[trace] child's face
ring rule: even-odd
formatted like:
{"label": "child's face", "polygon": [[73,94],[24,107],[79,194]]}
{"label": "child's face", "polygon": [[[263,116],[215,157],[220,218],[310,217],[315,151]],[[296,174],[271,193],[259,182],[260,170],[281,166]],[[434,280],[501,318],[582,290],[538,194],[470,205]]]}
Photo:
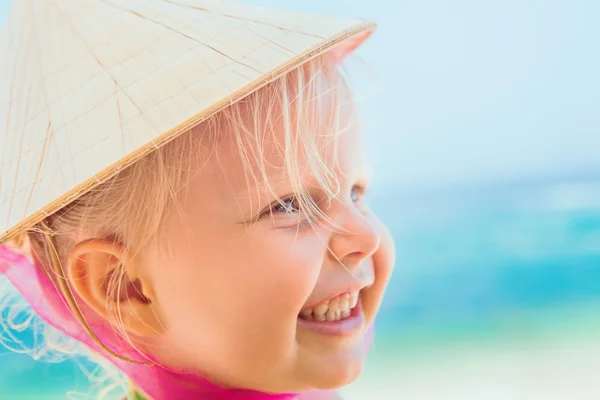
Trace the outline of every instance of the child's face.
{"label": "child's face", "polygon": [[[351,382],[360,372],[366,355],[363,343],[367,325],[373,322],[393,267],[394,257],[393,244],[386,229],[359,199],[360,187],[366,185],[367,167],[364,163],[359,127],[354,120],[356,112],[351,103],[341,109],[341,126],[352,125],[340,138],[336,171],[341,185],[341,198],[323,207],[327,217],[340,226],[336,229],[328,222],[314,225],[306,224],[299,213],[286,214],[280,206],[269,215],[268,208],[275,200],[262,185],[259,169],[249,171],[238,155],[235,140],[229,132],[223,132],[212,154],[197,165],[199,172],[192,179],[166,226],[171,255],[168,260],[157,256],[147,258],[159,315],[166,331],[163,344],[167,350],[158,356],[167,362],[201,370],[220,385],[276,392],[304,391],[313,388],[336,388]],[[361,288],[359,299],[365,319],[353,316],[351,325],[339,322],[320,322],[334,328],[330,331],[319,331],[316,323],[299,320],[300,312],[323,301]],[[293,194],[289,183],[282,174],[285,170],[283,155],[272,145],[263,157],[271,184],[280,198]],[[276,134],[283,140],[283,123],[275,122]],[[316,186],[314,178],[307,174],[302,177],[306,183]],[[323,195],[318,188],[311,192],[317,199]],[[333,164],[333,153],[322,155]],[[348,89],[343,88],[345,100],[351,98]],[[249,176],[249,172],[257,174],[258,184]]]}

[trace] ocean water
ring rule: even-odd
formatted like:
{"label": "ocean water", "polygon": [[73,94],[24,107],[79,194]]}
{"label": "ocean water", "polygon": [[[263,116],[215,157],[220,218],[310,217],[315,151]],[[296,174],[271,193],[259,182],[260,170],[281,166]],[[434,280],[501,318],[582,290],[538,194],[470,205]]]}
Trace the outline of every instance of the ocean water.
{"label": "ocean water", "polygon": [[[378,319],[375,344],[362,376],[342,391],[345,399],[546,399],[600,399],[600,385],[596,384],[595,375],[600,369],[600,183],[592,180],[566,180],[457,188],[417,193],[372,193],[371,206],[388,225],[395,239],[398,251],[397,265]],[[5,349],[0,351],[0,399],[64,399],[68,390],[86,391],[87,379],[73,362],[54,364],[39,363]]]}
{"label": "ocean water", "polygon": [[600,386],[597,382],[597,374],[600,369],[600,184],[593,180],[565,180],[482,186],[427,193],[414,197],[398,195],[396,204],[389,198],[376,201],[375,208],[394,223],[390,226],[398,246],[397,267],[378,320],[377,341],[364,374],[358,381],[343,391],[347,399],[431,399],[439,400],[518,399],[568,400],[569,399],[600,399]]}

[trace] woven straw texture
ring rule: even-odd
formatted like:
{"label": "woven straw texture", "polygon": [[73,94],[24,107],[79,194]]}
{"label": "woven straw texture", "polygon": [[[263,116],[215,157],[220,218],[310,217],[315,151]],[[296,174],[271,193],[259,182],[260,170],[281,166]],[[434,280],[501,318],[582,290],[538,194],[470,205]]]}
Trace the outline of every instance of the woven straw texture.
{"label": "woven straw texture", "polygon": [[328,50],[336,51],[342,57],[363,41],[375,29],[373,24],[358,20],[277,11],[220,0],[16,0],[13,5],[0,40],[0,158],[0,244],[66,205],[119,171],[211,115],[306,61]]}

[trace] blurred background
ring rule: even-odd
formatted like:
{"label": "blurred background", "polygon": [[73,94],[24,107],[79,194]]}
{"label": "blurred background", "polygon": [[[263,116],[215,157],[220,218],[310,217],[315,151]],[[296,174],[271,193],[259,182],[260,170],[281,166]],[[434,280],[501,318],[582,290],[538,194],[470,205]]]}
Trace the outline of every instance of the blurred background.
{"label": "blurred background", "polygon": [[[377,75],[377,82],[367,73],[358,75],[367,146],[375,173],[371,206],[390,227],[398,248],[397,266],[378,320],[376,343],[362,378],[342,391],[345,399],[535,399],[600,399],[600,252],[600,52],[600,2],[589,0],[454,0],[326,0],[244,0],[248,2],[305,11],[356,16],[378,20],[380,30],[358,53]],[[84,385],[85,378],[72,363],[48,365],[0,349],[0,399],[63,399],[68,390]],[[4,19],[8,0],[0,0],[0,20]]]}

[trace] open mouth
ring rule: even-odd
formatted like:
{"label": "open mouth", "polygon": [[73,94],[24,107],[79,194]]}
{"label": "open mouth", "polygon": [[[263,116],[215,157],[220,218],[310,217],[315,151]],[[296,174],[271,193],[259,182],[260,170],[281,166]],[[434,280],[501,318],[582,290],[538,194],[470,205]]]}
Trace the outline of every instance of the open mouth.
{"label": "open mouth", "polygon": [[340,295],[322,303],[313,308],[302,310],[299,315],[299,318],[308,321],[326,321],[330,322],[339,321],[351,317],[353,309],[357,306],[359,298],[359,291],[352,291]]}

